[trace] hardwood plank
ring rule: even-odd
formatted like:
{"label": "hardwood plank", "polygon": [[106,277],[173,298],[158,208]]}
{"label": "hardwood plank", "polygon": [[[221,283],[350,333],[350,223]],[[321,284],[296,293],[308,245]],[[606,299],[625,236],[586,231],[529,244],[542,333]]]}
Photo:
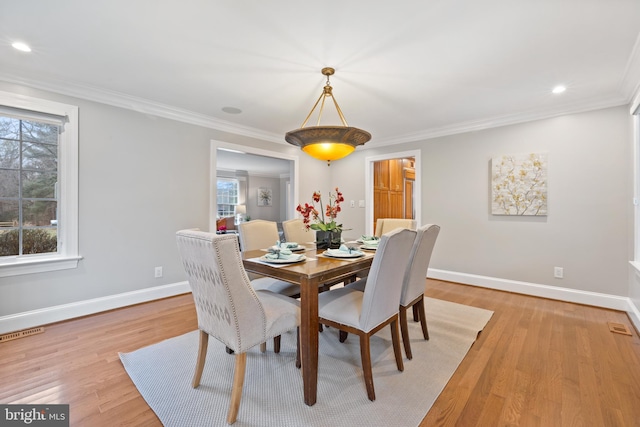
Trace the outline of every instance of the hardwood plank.
{"label": "hardwood plank", "polygon": [[[493,310],[494,315],[420,425],[426,426],[594,426],[637,426],[640,415],[640,340],[626,313],[427,279],[426,296]],[[139,394],[119,361],[118,352],[128,352],[198,328],[191,295],[183,295],[46,326],[46,332],[0,344],[0,403],[66,403],[71,405],[71,426],[161,426],[160,422]],[[628,325],[634,335],[627,336],[610,332],[606,323],[610,321]]]}

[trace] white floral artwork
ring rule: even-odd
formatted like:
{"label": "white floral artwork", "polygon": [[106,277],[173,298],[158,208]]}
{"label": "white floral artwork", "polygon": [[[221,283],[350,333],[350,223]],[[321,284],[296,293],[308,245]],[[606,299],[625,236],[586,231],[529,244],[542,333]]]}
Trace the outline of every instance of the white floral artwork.
{"label": "white floral artwork", "polygon": [[272,192],[271,188],[267,187],[260,187],[258,189],[257,202],[258,206],[272,206]]}
{"label": "white floral artwork", "polygon": [[492,214],[499,215],[547,216],[547,153],[529,153],[531,154],[507,155],[492,158]]}

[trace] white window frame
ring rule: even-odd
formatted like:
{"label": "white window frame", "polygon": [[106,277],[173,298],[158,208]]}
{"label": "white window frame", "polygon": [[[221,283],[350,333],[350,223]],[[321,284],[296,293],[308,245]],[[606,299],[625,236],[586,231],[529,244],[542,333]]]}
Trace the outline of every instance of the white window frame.
{"label": "white window frame", "polygon": [[4,277],[76,268],[80,259],[78,243],[78,153],[78,107],[33,97],[0,91],[0,105],[60,116],[66,116],[68,120],[65,124],[59,140],[59,182],[58,253],[53,253],[0,257],[0,277]]}

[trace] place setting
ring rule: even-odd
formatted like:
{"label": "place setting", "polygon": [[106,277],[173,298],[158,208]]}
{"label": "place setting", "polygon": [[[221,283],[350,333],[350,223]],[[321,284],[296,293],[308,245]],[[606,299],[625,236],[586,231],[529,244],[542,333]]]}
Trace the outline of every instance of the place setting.
{"label": "place setting", "polygon": [[364,235],[359,239],[355,241],[360,244],[360,249],[368,251],[376,251],[378,247],[379,241],[380,243],[380,238],[375,236],[368,236]]}
{"label": "place setting", "polygon": [[351,246],[347,246],[346,244],[342,244],[338,249],[328,249],[324,251],[321,255],[325,257],[331,258],[348,259],[354,259],[362,257],[366,255],[364,252],[360,251],[357,247]]}
{"label": "place setting", "polygon": [[271,264],[290,264],[306,261],[306,255],[299,253],[293,253],[296,252],[305,251],[306,247],[298,245],[296,242],[281,242],[277,241],[275,245],[267,249],[267,253],[256,260]]}

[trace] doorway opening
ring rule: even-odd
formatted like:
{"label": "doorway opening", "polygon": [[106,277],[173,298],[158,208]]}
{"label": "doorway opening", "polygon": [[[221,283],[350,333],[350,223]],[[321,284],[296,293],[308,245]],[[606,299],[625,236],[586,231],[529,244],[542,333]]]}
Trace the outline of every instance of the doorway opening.
{"label": "doorway opening", "polygon": [[373,235],[375,230],[375,224],[378,218],[414,218],[419,226],[421,215],[421,193],[420,188],[421,176],[420,171],[421,167],[420,150],[392,153],[379,156],[372,156],[365,159],[366,178],[365,184],[369,202],[366,209],[366,233]]}
{"label": "doorway opening", "polygon": [[[279,171],[280,183],[275,183],[267,187],[275,200],[281,198],[281,213],[278,204],[272,204],[261,210],[264,212],[268,211],[279,218],[289,219],[295,216],[295,206],[297,206],[298,196],[297,184],[298,180],[298,157],[293,155],[220,141],[210,140],[210,199],[209,222],[210,229],[215,230],[218,210],[217,203],[217,185],[219,169],[234,169],[234,175],[240,180],[246,182],[248,175],[252,173],[259,178],[253,180],[263,179],[267,175],[273,174],[261,168],[274,162],[279,163],[285,162],[288,166],[285,171]],[[245,216],[256,217],[252,212],[261,211],[255,206],[258,206],[253,199],[255,195],[253,189],[245,183],[237,203],[244,204]],[[232,166],[230,161],[223,165],[219,165],[219,149],[235,151],[234,156],[244,156],[245,160],[241,163],[242,169]],[[260,170],[252,171],[251,163],[258,159]],[[276,198],[276,192],[282,193]]]}

